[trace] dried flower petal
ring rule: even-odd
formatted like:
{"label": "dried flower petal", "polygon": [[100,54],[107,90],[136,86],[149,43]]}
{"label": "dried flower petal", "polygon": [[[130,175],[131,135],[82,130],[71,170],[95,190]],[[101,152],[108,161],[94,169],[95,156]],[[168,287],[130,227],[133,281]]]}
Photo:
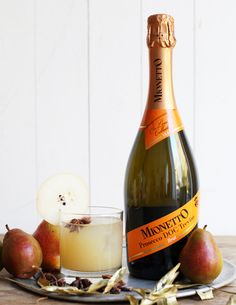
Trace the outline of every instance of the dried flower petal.
{"label": "dried flower petal", "polygon": [[151,300],[155,300],[156,298],[165,296],[166,297],[176,296],[177,292],[177,289],[175,285],[169,286],[171,285],[168,285],[165,287],[160,291],[159,292],[155,291],[151,292],[149,296],[149,297]]}
{"label": "dried flower petal", "polygon": [[200,290],[196,290],[196,292],[202,301],[203,300],[207,300],[212,299],[214,298],[213,294],[213,290],[211,289],[208,290],[204,292],[203,292]]}
{"label": "dried flower petal", "polygon": [[138,305],[139,303],[139,301],[132,295],[126,295],[126,297],[129,301],[130,305]]}
{"label": "dried flower petal", "polygon": [[225,304],[228,305],[236,305],[236,300],[233,295],[231,295],[227,303]]}
{"label": "dried flower petal", "polygon": [[177,288],[174,286],[168,289],[166,287],[160,292],[161,291],[157,292],[154,291],[152,292],[141,301],[140,305],[147,305],[158,304],[162,304],[161,302],[165,302],[163,304],[177,304],[176,296],[177,292]]}
{"label": "dried flower petal", "polygon": [[108,279],[102,279],[104,280],[100,280],[99,282],[92,283],[88,289],[87,292],[89,293],[93,293],[97,291],[102,288],[106,287],[108,283]]}
{"label": "dried flower petal", "polygon": [[167,305],[178,305],[179,304],[175,296],[174,296],[167,298]]}
{"label": "dried flower petal", "polygon": [[162,305],[178,305],[179,303],[178,304],[176,297],[174,296],[170,296],[172,297],[160,297],[154,301],[150,302],[151,301],[147,299],[146,298],[144,302],[143,299],[140,304],[140,305],[142,304],[149,305],[153,304]]}
{"label": "dried flower petal", "polygon": [[149,292],[151,291],[141,288],[133,288],[132,290],[136,292],[144,298],[145,298],[148,292]]}
{"label": "dried flower petal", "polygon": [[[177,294],[177,285],[172,284],[178,275],[178,270],[180,266],[180,264],[178,264],[172,269],[157,282],[153,290],[138,288],[133,289],[133,291],[137,292],[140,296],[141,294],[142,299],[139,305],[151,305],[155,304],[166,305],[176,305],[178,304],[176,296]],[[135,302],[133,298],[132,297],[129,301],[134,303]],[[139,303],[135,304],[136,305]]]}
{"label": "dried flower petal", "polygon": [[175,267],[171,269],[168,273],[161,278],[156,285],[155,291],[161,291],[162,289],[168,285],[171,285],[174,281],[178,275],[179,274],[178,270],[180,266],[180,263],[178,263]]}
{"label": "dried flower petal", "polygon": [[113,275],[108,281],[107,285],[103,293],[105,294],[109,292],[110,292],[111,289],[121,280],[122,280],[122,279],[126,272],[126,267],[123,267],[116,271]]}
{"label": "dried flower petal", "polygon": [[82,295],[86,294],[86,291],[76,288],[78,287],[68,286],[64,287],[52,286],[44,286],[46,287],[42,287],[41,289],[48,292],[52,292],[62,294],[62,293],[72,295]]}

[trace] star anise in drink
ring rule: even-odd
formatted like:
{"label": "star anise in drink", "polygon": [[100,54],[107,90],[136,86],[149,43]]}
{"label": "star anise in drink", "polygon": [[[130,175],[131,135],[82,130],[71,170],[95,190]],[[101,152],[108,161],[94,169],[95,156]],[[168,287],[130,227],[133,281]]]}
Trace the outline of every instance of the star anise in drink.
{"label": "star anise in drink", "polygon": [[91,223],[91,218],[89,217],[83,217],[79,219],[77,219],[75,218],[70,221],[70,223],[66,224],[65,227],[68,228],[69,228],[70,232],[79,232],[83,225],[86,225]]}

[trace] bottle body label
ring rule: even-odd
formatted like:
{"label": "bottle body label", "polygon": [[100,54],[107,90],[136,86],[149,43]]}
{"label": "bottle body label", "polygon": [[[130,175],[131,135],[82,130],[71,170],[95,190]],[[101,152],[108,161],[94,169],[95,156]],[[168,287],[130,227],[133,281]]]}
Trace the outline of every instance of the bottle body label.
{"label": "bottle body label", "polygon": [[145,137],[145,148],[148,149],[154,145],[168,137],[172,134],[179,131],[183,130],[183,125],[179,115],[177,109],[170,109],[159,108],[155,109],[146,109],[140,128],[144,129]]}
{"label": "bottle body label", "polygon": [[199,191],[192,199],[181,207],[169,214],[132,230],[127,233],[128,261],[131,262],[154,253],[166,248],[175,243],[184,237],[191,232],[196,225],[198,221],[198,211]]}

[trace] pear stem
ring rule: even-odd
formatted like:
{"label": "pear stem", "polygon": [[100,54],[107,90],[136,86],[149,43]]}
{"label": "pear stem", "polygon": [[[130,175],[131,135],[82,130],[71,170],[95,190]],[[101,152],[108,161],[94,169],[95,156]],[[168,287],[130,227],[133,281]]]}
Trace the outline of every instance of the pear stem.
{"label": "pear stem", "polygon": [[208,225],[204,225],[203,230],[206,230],[207,226]]}
{"label": "pear stem", "polygon": [[8,232],[9,230],[10,232],[10,229],[7,223],[5,226]]}

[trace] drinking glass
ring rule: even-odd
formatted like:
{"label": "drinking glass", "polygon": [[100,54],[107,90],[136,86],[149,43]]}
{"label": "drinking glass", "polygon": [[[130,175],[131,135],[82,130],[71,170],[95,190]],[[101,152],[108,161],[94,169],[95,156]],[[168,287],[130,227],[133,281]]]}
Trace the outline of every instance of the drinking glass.
{"label": "drinking glass", "polygon": [[60,248],[61,272],[66,276],[93,277],[98,277],[104,274],[113,273],[122,266],[122,249],[123,227],[123,211],[119,209],[111,207],[89,206],[87,213],[70,213],[61,211],[60,218]]}

